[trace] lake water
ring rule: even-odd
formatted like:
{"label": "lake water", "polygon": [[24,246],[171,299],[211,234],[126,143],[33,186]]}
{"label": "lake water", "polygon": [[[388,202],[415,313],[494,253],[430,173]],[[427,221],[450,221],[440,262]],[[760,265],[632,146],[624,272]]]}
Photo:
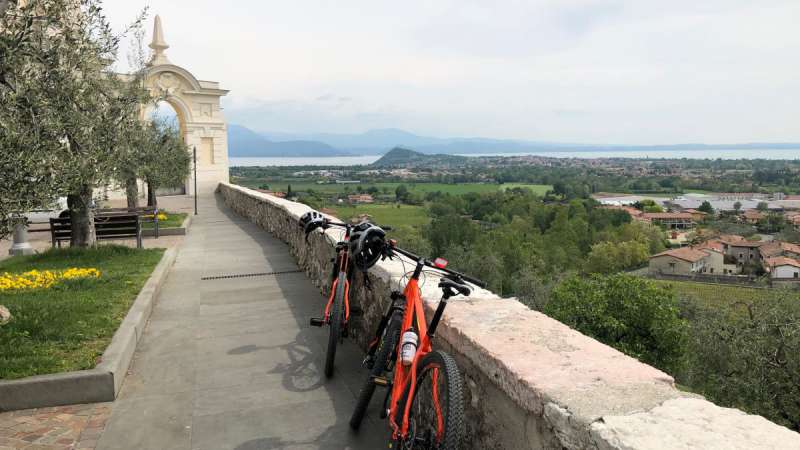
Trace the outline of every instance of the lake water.
{"label": "lake water", "polygon": [[[462,156],[511,156],[532,155],[565,158],[650,158],[654,159],[667,158],[714,159],[786,159],[791,160],[800,159],[800,150],[794,149],[752,149],[716,150],[703,149],[699,150],[690,150],[628,151],[623,150],[615,151],[569,151],[561,152],[555,151],[549,152],[545,151],[537,152],[491,154],[471,154]],[[330,157],[256,157],[246,158],[230,157],[230,166],[346,166],[371,164],[379,159],[380,155],[366,155],[364,156]]]}
{"label": "lake water", "polygon": [[381,155],[365,155],[367,156],[307,157],[231,157],[229,161],[230,166],[331,166],[342,166],[365,165],[373,163],[379,159]]}

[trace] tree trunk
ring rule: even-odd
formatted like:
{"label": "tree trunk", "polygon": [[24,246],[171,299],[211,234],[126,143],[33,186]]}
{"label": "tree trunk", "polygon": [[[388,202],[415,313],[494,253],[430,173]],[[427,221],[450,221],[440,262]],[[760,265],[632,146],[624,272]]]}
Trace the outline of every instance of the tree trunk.
{"label": "tree trunk", "polygon": [[155,192],[157,188],[150,183],[148,181],[147,185],[147,189],[148,193],[147,198],[147,206],[150,207],[157,207],[157,203],[156,192]]}
{"label": "tree trunk", "polygon": [[71,227],[71,246],[76,247],[86,247],[93,246],[96,242],[94,222],[94,213],[91,206],[93,187],[83,184],[78,191],[68,195],[67,200],[68,207],[70,211]]}
{"label": "tree trunk", "polygon": [[127,202],[127,207],[132,209],[138,207],[138,188],[137,181],[135,177],[130,177],[125,181],[125,186]]}

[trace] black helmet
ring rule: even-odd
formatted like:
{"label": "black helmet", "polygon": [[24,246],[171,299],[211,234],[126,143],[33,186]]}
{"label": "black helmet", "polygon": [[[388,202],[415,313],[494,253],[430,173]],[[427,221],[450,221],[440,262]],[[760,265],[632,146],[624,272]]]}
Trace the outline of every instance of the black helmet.
{"label": "black helmet", "polygon": [[350,253],[354,259],[355,265],[360,269],[365,271],[372,267],[385,252],[385,234],[384,230],[377,226],[368,222],[364,222],[354,227],[351,233],[349,243],[350,247],[349,249]]}
{"label": "black helmet", "polygon": [[317,211],[312,210],[303,214],[299,220],[299,224],[304,230],[307,235],[309,233],[324,223],[324,216]]}

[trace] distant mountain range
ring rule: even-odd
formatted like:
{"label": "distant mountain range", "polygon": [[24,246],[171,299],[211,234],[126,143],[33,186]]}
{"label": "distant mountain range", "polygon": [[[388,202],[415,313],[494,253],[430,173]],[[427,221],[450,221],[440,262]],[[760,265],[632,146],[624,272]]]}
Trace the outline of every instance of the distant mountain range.
{"label": "distant mountain range", "polygon": [[228,139],[229,155],[233,157],[301,157],[324,156],[343,156],[352,155],[352,153],[337,149],[332,146],[320,141],[296,139],[296,140],[273,141],[245,127],[229,123],[228,130]]}
{"label": "distant mountain range", "polygon": [[424,154],[486,154],[503,153],[591,151],[652,151],[685,150],[790,149],[800,149],[800,143],[688,144],[662,145],[628,145],[584,144],[478,138],[440,138],[421,136],[399,129],[378,129],[359,134],[312,133],[289,133],[267,132],[260,133],[236,124],[228,124],[229,155],[233,157],[270,157],[293,156],[300,157],[374,155],[381,155],[396,147],[410,148]]}

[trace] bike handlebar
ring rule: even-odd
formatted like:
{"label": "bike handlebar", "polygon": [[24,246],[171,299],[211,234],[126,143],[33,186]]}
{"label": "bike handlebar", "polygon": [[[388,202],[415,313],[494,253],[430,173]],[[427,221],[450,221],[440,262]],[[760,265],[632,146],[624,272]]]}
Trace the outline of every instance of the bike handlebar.
{"label": "bike handlebar", "polygon": [[[338,222],[329,220],[326,219],[321,227],[326,228],[331,226],[342,227],[346,227],[349,225],[347,224],[342,222]],[[379,225],[372,222],[369,222],[373,225],[378,227],[384,230],[385,231],[392,231],[392,227],[388,226]]]}
{"label": "bike handlebar", "polygon": [[413,253],[407,250],[402,249],[393,244],[390,244],[390,249],[407,257],[417,262],[420,262],[428,267],[436,269],[464,280],[482,288],[486,288],[486,284],[482,281],[456,271],[450,269],[439,267],[427,259]]}

